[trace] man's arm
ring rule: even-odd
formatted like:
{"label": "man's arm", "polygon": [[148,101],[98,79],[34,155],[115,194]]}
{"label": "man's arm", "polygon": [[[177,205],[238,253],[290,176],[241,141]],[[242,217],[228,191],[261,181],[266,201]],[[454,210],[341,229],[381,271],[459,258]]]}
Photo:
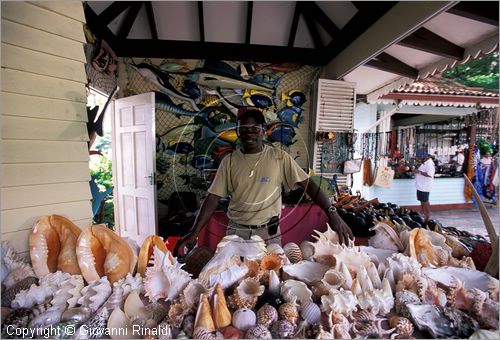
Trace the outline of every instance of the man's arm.
{"label": "man's arm", "polygon": [[331,206],[330,202],[327,196],[320,188],[315,182],[310,179],[305,180],[296,184],[302,187],[315,203],[320,206],[327,215],[329,219],[330,226],[339,234],[339,239],[340,243],[348,244],[349,238],[353,239],[353,235],[351,230],[338,214],[336,211],[328,210]]}
{"label": "man's arm", "polygon": [[184,252],[184,247],[188,247],[190,251],[196,243],[196,240],[200,231],[209,221],[213,214],[217,208],[219,201],[221,197],[210,193],[208,193],[200,208],[199,212],[195,219],[193,226],[190,230],[187,235],[186,235],[176,243],[174,250],[174,256],[177,256],[180,248]]}

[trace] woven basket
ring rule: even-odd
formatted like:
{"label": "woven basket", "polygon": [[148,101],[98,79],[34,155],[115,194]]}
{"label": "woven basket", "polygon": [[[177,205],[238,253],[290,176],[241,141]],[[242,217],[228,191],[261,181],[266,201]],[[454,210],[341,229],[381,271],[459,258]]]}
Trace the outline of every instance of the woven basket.
{"label": "woven basket", "polygon": [[193,278],[196,279],[203,268],[213,257],[214,253],[210,248],[202,246],[194,248],[191,252],[189,252],[185,259],[185,265],[183,269],[192,275]]}

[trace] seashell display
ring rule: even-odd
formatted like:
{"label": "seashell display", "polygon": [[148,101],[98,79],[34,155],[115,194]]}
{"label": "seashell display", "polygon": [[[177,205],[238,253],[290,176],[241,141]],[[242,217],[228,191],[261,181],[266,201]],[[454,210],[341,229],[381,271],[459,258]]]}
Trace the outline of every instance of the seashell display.
{"label": "seashell display", "polygon": [[[16,283],[12,286],[4,291],[2,291],[2,306],[9,307],[13,304],[12,303],[18,294],[23,291],[27,291],[32,285],[36,285],[38,283],[38,279],[35,277],[28,277]],[[21,308],[20,306],[14,308]]]}
{"label": "seashell display", "polygon": [[419,298],[417,294],[410,291],[404,290],[400,291],[395,292],[395,309],[396,313],[407,318],[410,318],[410,313],[407,307],[410,304],[421,304],[420,298]]}
{"label": "seashell display", "polygon": [[271,333],[268,329],[268,328],[263,325],[259,324],[256,325],[251,327],[245,332],[245,338],[248,339],[272,339],[272,337]]}
{"label": "seashell display", "polygon": [[333,230],[327,222],[327,228],[325,232],[319,232],[318,230],[314,230],[314,233],[316,233],[316,235],[313,234],[312,237],[318,242],[329,242],[334,244],[338,244],[339,240],[338,233]]}
{"label": "seashell display", "polygon": [[78,329],[73,336],[74,339],[88,339],[89,337],[88,330],[91,329],[99,329],[99,330],[107,328],[107,322],[109,318],[109,310],[105,307],[98,310],[90,319],[81,326]]}
{"label": "seashell display", "polygon": [[130,273],[129,272],[126,276],[113,284],[114,289],[116,289],[116,287],[122,287],[124,296],[127,296],[131,291],[136,290],[140,292],[140,293],[144,293],[144,289],[143,280],[142,276],[138,273],[137,272],[134,276]]}
{"label": "seashell display", "polygon": [[423,268],[422,273],[426,276],[446,286],[450,286],[455,278],[459,279],[463,284],[465,289],[476,288],[485,291],[489,291],[489,286],[493,280],[499,281],[484,272],[472,269],[445,266],[447,267],[433,268]]}
{"label": "seashell display", "polygon": [[279,270],[282,266],[282,259],[276,254],[268,254],[261,259],[260,267],[265,271],[271,271],[269,270],[275,271],[279,271]]}
{"label": "seashell display", "polygon": [[384,268],[382,275],[382,277],[386,277],[391,285],[392,290],[394,291],[396,283],[401,279],[403,274],[406,273],[412,274],[416,276],[420,276],[422,271],[420,263],[414,258],[405,255],[401,253],[395,253],[390,257],[386,259],[383,263],[379,265],[379,273],[382,271],[380,267]]}
{"label": "seashell display", "polygon": [[370,263],[366,269],[368,277],[370,280],[374,288],[377,289],[381,288],[381,286],[382,282],[377,269],[374,263],[372,262],[370,262]]}
{"label": "seashell display", "polygon": [[361,267],[368,267],[371,261],[369,255],[358,250],[354,247],[343,247],[342,251],[334,255],[336,262],[335,269],[342,272],[342,264],[345,264],[351,273],[357,273]]}
{"label": "seashell display", "polygon": [[300,315],[305,322],[310,325],[320,321],[321,317],[321,312],[320,307],[316,304],[312,302],[308,302],[301,306]]}
{"label": "seashell display", "polygon": [[256,323],[257,318],[255,313],[250,309],[246,308],[243,308],[236,310],[233,315],[232,321],[232,325],[243,332],[246,332],[249,328],[254,326]]}
{"label": "seashell display", "polygon": [[331,311],[337,312],[342,314],[347,315],[356,310],[356,308],[358,301],[355,295],[351,291],[341,290],[331,290],[328,295],[321,296],[321,309],[327,313]]}
{"label": "seashell display", "polygon": [[254,278],[246,278],[238,285],[233,294],[229,296],[228,301],[230,307],[235,310],[241,308],[252,308],[256,305],[258,297],[262,295],[264,291],[265,287],[259,283],[259,281]]}
{"label": "seashell display", "polygon": [[297,322],[299,317],[299,313],[297,308],[295,304],[290,302],[286,302],[279,306],[278,312],[279,318],[285,320],[289,321],[293,326],[297,325]]}
{"label": "seashell display", "polygon": [[156,247],[154,249],[154,266],[146,268],[146,277],[144,280],[144,288],[146,292],[145,296],[148,297],[151,302],[155,302],[160,299],[173,300],[181,293],[188,284],[191,279],[190,274],[181,269],[181,265],[176,260],[171,257],[170,252],[164,253]]}
{"label": "seashell display", "polygon": [[75,307],[79,298],[81,297],[81,291],[84,285],[83,278],[81,275],[72,275],[69,279],[61,283],[60,289],[59,289],[54,293],[54,297],[51,301],[52,305],[64,306],[64,309],[69,308]]}
{"label": "seashell display", "polygon": [[414,330],[412,322],[408,319],[403,317],[397,316],[392,316],[388,318],[388,323],[390,327],[395,329],[395,331],[398,335],[398,338],[403,339],[408,339],[412,337]]}
{"label": "seashell display", "polygon": [[279,244],[275,243],[268,244],[266,249],[269,254],[273,253],[278,255],[282,255],[286,253],[285,252],[284,250]]}
{"label": "seashell display", "polygon": [[301,261],[302,261],[303,257],[302,258],[302,253],[299,246],[295,243],[291,242],[286,244],[283,248],[287,257],[291,263],[297,263]]}
{"label": "seashell display", "polygon": [[200,295],[204,293],[208,293],[209,291],[206,284],[198,279],[189,281],[189,282],[182,292],[179,297],[181,303],[182,303],[183,307],[192,310],[196,309],[198,306]]}
{"label": "seashell display", "polygon": [[292,278],[297,279],[306,283],[306,284],[310,284],[315,281],[320,281],[323,277],[329,267],[319,263],[307,261],[301,261],[295,264],[285,265],[282,267],[283,273],[283,277],[287,276],[288,278]]}
{"label": "seashell display", "polygon": [[58,323],[61,319],[61,315],[62,317],[63,310],[58,307],[52,307],[50,308],[44,312],[33,318],[28,325],[29,328],[41,328],[53,325],[53,324]]}
{"label": "seashell display", "polygon": [[58,271],[53,273],[49,273],[39,279],[38,286],[33,284],[26,290],[19,292],[11,303],[12,307],[17,308],[30,308],[36,305],[41,304],[51,299],[54,293],[58,290],[60,285],[71,277],[70,273],[65,273]]}
{"label": "seashell display", "polygon": [[339,323],[332,326],[332,332],[333,338],[338,339],[351,339],[350,330],[352,325],[344,323]]}
{"label": "seashell display", "polygon": [[285,301],[295,304],[300,305],[304,305],[305,303],[312,302],[312,293],[304,282],[296,280],[288,280],[284,282],[281,288],[281,295]]}
{"label": "seashell display", "polygon": [[370,258],[373,263],[378,266],[379,264],[384,262],[387,258],[391,257],[394,254],[399,252],[392,250],[376,248],[369,246],[359,246],[360,251],[369,255]]}
{"label": "seashell display", "polygon": [[149,316],[147,312],[146,308],[139,296],[139,293],[136,291],[132,291],[127,297],[124,304],[124,312],[128,318],[133,319],[140,318],[146,320]]}
{"label": "seashell display", "polygon": [[195,328],[193,332],[193,338],[196,339],[215,339],[215,335],[211,331],[204,327],[195,327]]}
{"label": "seashell display", "polygon": [[185,316],[189,313],[189,309],[185,308],[183,304],[177,300],[175,300],[170,306],[167,316],[167,321],[173,326],[178,328],[181,326]]}
{"label": "seashell display", "polygon": [[345,279],[342,273],[336,270],[332,269],[331,269],[326,272],[325,273],[321,281],[328,289],[337,289],[341,288],[344,284],[345,283]]}
{"label": "seashell display", "polygon": [[231,326],[229,326],[224,329],[223,334],[224,339],[242,339],[243,337],[243,332],[235,327]]}
{"label": "seashell display", "polygon": [[112,284],[124,277],[129,273],[133,273],[137,261],[137,257],[129,244],[113,231],[102,225],[92,225],[83,231],[78,238],[76,249],[76,254],[81,271],[83,276],[88,283],[98,279],[103,276],[107,276],[108,280]]}
{"label": "seashell display", "polygon": [[142,245],[140,249],[137,264],[137,271],[141,276],[145,276],[146,268],[149,263],[152,256],[154,247],[156,247],[164,253],[167,253],[167,248],[162,238],[156,235],[150,235],[144,240]]}
{"label": "seashell display", "polygon": [[[248,272],[248,267],[243,263],[241,264],[236,264],[231,266],[225,270],[214,274],[208,277],[208,282],[210,286],[214,286],[219,281],[224,289],[228,288],[245,277]],[[199,277],[200,279],[201,273]],[[202,280],[205,281],[205,279]]]}
{"label": "seashell display", "polygon": [[194,329],[195,316],[194,316],[190,314],[183,319],[182,324],[182,331],[184,331],[188,336],[192,337]]}
{"label": "seashell display", "polygon": [[106,276],[92,282],[87,286],[84,287],[81,292],[82,296],[78,300],[78,302],[81,306],[90,308],[94,312],[103,304],[110,295],[112,290],[109,282]]}
{"label": "seashell display", "polygon": [[118,334],[122,333],[123,334],[133,334],[132,329],[133,331],[132,325],[129,319],[126,315],[120,308],[117,308],[112,311],[107,322],[107,327],[110,331],[110,338],[119,338]]}
{"label": "seashell display", "polygon": [[424,267],[435,267],[439,266],[439,258],[436,249],[429,238],[424,232],[422,228],[415,228],[410,232],[409,243],[407,250],[409,255],[414,258]]}
{"label": "seashell display", "polygon": [[67,218],[57,215],[51,215],[49,216],[44,216],[37,221],[33,227],[29,236],[29,245],[31,261],[35,272],[39,278],[49,273],[60,271],[75,275],[81,274],[81,270],[77,258],[76,252],[77,240],[81,233],[80,228]]}
{"label": "seashell display", "polygon": [[216,329],[222,329],[230,325],[232,320],[232,317],[227,305],[225,297],[220,283],[218,283],[215,288],[214,300],[213,305],[213,318],[215,325]]}
{"label": "seashell display", "polygon": [[61,321],[75,320],[79,322],[80,323],[82,323],[88,320],[93,315],[93,311],[90,308],[86,307],[71,307],[73,308],[69,308],[64,311],[61,317]]}
{"label": "seashell display", "polygon": [[381,324],[383,320],[378,319],[370,323],[365,323],[355,322],[352,326],[353,333],[355,334],[356,338],[371,338],[382,339],[386,335],[390,334],[394,332],[394,328],[387,330],[383,329]]}
{"label": "seashell display", "polygon": [[257,261],[253,260],[245,260],[244,263],[247,267],[248,268],[248,272],[246,273],[246,277],[253,277],[259,279],[259,281],[263,273],[259,263]]}
{"label": "seashell display", "polygon": [[312,242],[305,240],[303,241],[302,241],[299,248],[300,248],[302,256],[304,260],[308,260],[312,259],[313,256],[315,251],[314,245]]}
{"label": "seashell display", "polygon": [[274,271],[270,271],[269,276],[268,291],[272,294],[279,294],[280,288],[280,280],[278,274]]}
{"label": "seashell display", "polygon": [[478,329],[480,330],[476,330],[469,338],[470,339],[498,339],[499,335],[498,331],[491,331],[483,329]]}
{"label": "seashell display", "polygon": [[323,282],[319,281],[318,282],[314,282],[311,286],[311,290],[313,297],[313,301],[318,302],[321,298],[324,295],[328,295],[330,290]]}
{"label": "seashell display", "polygon": [[448,246],[452,249],[452,251],[451,255],[456,258],[460,259],[460,258],[469,256],[471,252],[459,239],[451,235],[447,234],[445,235],[444,235],[446,240],[445,241]]}
{"label": "seashell display", "polygon": [[273,338],[282,339],[292,339],[294,336],[295,326],[290,321],[286,320],[278,320],[272,324],[270,331]]}
{"label": "seashell display", "polygon": [[375,235],[369,238],[368,245],[372,247],[397,251],[399,252],[404,250],[404,246],[401,241],[398,235],[392,227],[383,222],[379,222],[368,230],[375,231]]}
{"label": "seashell display", "polygon": [[268,304],[266,304],[260,308],[257,312],[257,324],[261,324],[269,328],[272,323],[278,320],[278,312],[275,307],[272,306]]}
{"label": "seashell display", "polygon": [[[8,288],[28,277],[37,277],[33,269],[30,264],[26,263],[23,258],[18,255],[10,245],[8,241],[1,241],[1,258],[0,256],[1,264],[1,279],[2,285]],[[3,289],[2,292],[6,292]]]}
{"label": "seashell display", "polygon": [[197,327],[202,327],[206,329],[210,332],[215,332],[215,326],[207,296],[206,294],[200,294],[200,300],[198,308],[195,319],[194,329],[199,328]]}

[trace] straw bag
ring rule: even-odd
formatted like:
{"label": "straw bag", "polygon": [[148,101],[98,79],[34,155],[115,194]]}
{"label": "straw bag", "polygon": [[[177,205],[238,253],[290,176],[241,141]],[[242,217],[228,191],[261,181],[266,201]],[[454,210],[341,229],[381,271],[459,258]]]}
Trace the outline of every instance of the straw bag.
{"label": "straw bag", "polygon": [[394,175],[394,170],[386,166],[378,166],[376,170],[376,175],[375,179],[374,184],[375,185],[386,188],[391,188],[392,186]]}

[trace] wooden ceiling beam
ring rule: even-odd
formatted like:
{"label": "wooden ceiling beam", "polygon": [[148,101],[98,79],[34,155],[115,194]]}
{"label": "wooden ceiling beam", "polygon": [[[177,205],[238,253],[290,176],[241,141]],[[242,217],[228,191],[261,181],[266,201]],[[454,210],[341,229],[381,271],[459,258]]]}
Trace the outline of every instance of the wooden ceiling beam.
{"label": "wooden ceiling beam", "polygon": [[114,1],[98,16],[103,25],[106,26],[110,23],[116,18],[124,11],[131,6],[131,2],[118,1]]}
{"label": "wooden ceiling beam", "polygon": [[307,7],[312,15],[315,19],[332,38],[332,39],[341,31],[333,22],[323,11],[315,2],[304,2],[305,7]]}
{"label": "wooden ceiling beam", "polygon": [[368,62],[365,65],[373,68],[411,78],[418,78],[418,70],[404,63],[388,54],[384,52]]}
{"label": "wooden ceiling beam", "polygon": [[148,39],[127,39],[119,41],[118,48],[114,49],[115,53],[120,57],[163,58],[167,57],[171,58],[186,59],[213,59],[243,61],[268,62],[292,62],[310,65],[321,65],[321,51],[309,48],[292,48],[280,46],[228,43],[204,42],[169,40],[160,40],[156,41]]}
{"label": "wooden ceiling beam", "polygon": [[146,11],[148,19],[148,23],[150,28],[151,35],[153,40],[158,40],[158,33],[155,19],[154,12],[151,1],[146,1],[145,4]]}
{"label": "wooden ceiling beam", "polygon": [[291,26],[288,44],[288,48],[292,48],[294,44],[297,31],[298,27],[299,20],[301,12],[301,2],[297,1],[296,0],[294,13]]}
{"label": "wooden ceiling beam", "polygon": [[248,1],[247,4],[247,14],[246,29],[245,42],[246,44],[250,44],[251,40],[252,20],[253,12],[253,1]]}
{"label": "wooden ceiling beam", "polygon": [[448,10],[449,13],[495,26],[499,26],[499,1],[461,1],[456,5]]}
{"label": "wooden ceiling beam", "polygon": [[119,45],[116,40],[118,40],[111,30],[105,25],[101,21],[98,16],[88,4],[84,5],[84,11],[86,23],[92,32],[94,34],[98,37],[105,40],[113,50],[113,51],[117,51],[119,49]]}
{"label": "wooden ceiling beam", "polygon": [[302,7],[302,14],[304,18],[315,47],[317,49],[321,48],[323,47],[323,43],[319,34],[314,15],[311,10],[311,7],[306,5],[307,3],[305,2]]}
{"label": "wooden ceiling beam", "polygon": [[398,42],[399,45],[446,57],[461,60],[463,57],[465,49],[447,40],[427,29],[422,27],[409,36]]}
{"label": "wooden ceiling beam", "polygon": [[119,39],[125,39],[128,35],[134,23],[141,8],[143,4],[143,2],[133,2],[127,13],[123,22],[117,35]]}
{"label": "wooden ceiling beam", "polygon": [[198,4],[198,11],[199,27],[200,41],[204,42],[205,40],[204,18],[204,14],[203,1],[198,1],[197,6]]}

